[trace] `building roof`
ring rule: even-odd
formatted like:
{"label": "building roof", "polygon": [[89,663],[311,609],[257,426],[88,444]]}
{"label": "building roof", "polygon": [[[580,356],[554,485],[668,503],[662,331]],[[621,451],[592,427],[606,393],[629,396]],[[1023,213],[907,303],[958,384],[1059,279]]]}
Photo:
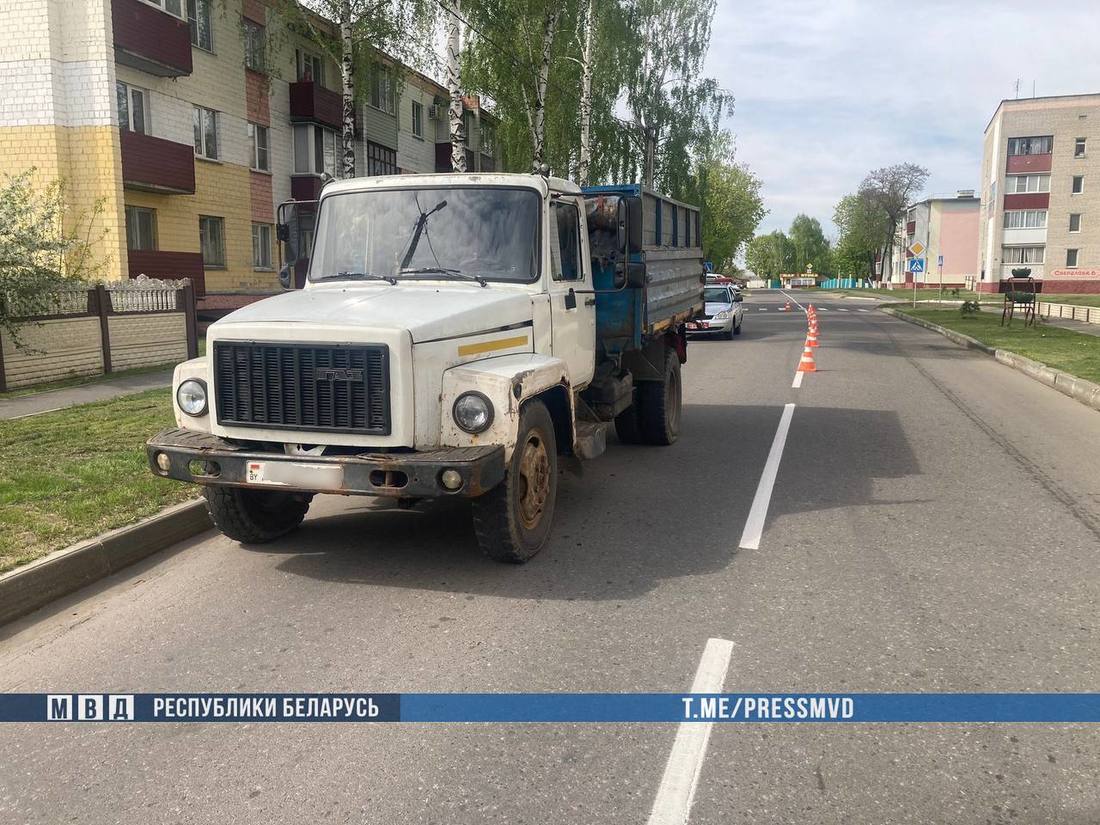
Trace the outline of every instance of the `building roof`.
{"label": "building roof", "polygon": [[1074,94],[1043,96],[1023,98],[1001,99],[986,126],[984,131],[988,132],[990,126],[1004,106],[1018,104],[1023,108],[1028,108],[1027,104],[1045,103],[1070,100],[1075,98],[1087,101],[1096,105],[1100,105],[1100,93],[1080,93]]}

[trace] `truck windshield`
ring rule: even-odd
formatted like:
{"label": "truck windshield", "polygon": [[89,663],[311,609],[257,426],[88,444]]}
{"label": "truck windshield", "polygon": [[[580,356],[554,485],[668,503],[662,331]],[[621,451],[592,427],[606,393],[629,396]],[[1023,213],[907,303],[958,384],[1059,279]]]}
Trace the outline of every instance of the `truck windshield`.
{"label": "truck windshield", "polygon": [[322,200],[316,242],[309,275],[312,281],[353,276],[410,279],[422,278],[459,279],[465,276],[493,281],[530,282],[539,277],[538,238],[540,196],[535,190],[497,187],[454,187],[382,190],[335,194]]}

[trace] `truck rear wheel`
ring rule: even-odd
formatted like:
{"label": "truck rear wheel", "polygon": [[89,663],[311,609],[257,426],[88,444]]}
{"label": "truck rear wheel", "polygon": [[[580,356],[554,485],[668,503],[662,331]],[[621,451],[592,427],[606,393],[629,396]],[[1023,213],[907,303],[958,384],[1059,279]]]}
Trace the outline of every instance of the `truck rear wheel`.
{"label": "truck rear wheel", "polygon": [[310,506],[311,495],[233,487],[205,486],[204,491],[208,511],[218,530],[231,539],[247,544],[266,543],[290,532],[301,523]]}
{"label": "truck rear wheel", "polygon": [[664,360],[661,380],[641,383],[638,389],[639,408],[638,413],[641,432],[646,443],[657,445],[670,445],[676,441],[679,434],[682,403],[681,371],[679,357],[673,348],[667,346],[664,350]]}
{"label": "truck rear wheel", "polygon": [[473,500],[473,522],[479,545],[488,556],[496,561],[517,564],[524,563],[541,550],[549,536],[556,498],[557,476],[557,457],[555,433],[553,421],[545,405],[539,401],[530,401],[522,410],[519,423],[519,436],[502,482],[490,491]]}

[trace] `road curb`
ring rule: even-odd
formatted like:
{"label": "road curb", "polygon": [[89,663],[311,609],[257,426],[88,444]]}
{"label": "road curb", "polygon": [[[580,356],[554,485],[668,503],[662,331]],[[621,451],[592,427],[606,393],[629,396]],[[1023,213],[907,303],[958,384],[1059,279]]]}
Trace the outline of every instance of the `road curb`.
{"label": "road curb", "polygon": [[975,349],[1045,385],[1054,389],[1088,407],[1100,412],[1100,385],[1048,366],[1010,351],[991,347],[975,339],[926,320],[907,315],[892,307],[881,307],[883,312],[912,324],[937,332],[957,344],[969,349]]}
{"label": "road curb", "polygon": [[165,548],[212,528],[204,500],[198,499],[173,506],[135,524],[119,528],[53,553],[0,576],[0,625],[27,614],[59,598],[118,571]]}

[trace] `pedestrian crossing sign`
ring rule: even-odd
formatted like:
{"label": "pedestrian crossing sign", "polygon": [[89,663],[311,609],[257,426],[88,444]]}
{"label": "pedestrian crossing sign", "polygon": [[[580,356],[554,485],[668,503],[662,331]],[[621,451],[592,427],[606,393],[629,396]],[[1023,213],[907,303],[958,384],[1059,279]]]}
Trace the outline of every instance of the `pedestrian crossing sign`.
{"label": "pedestrian crossing sign", "polygon": [[911,273],[923,273],[925,270],[925,260],[922,258],[912,258],[908,260],[908,271]]}

